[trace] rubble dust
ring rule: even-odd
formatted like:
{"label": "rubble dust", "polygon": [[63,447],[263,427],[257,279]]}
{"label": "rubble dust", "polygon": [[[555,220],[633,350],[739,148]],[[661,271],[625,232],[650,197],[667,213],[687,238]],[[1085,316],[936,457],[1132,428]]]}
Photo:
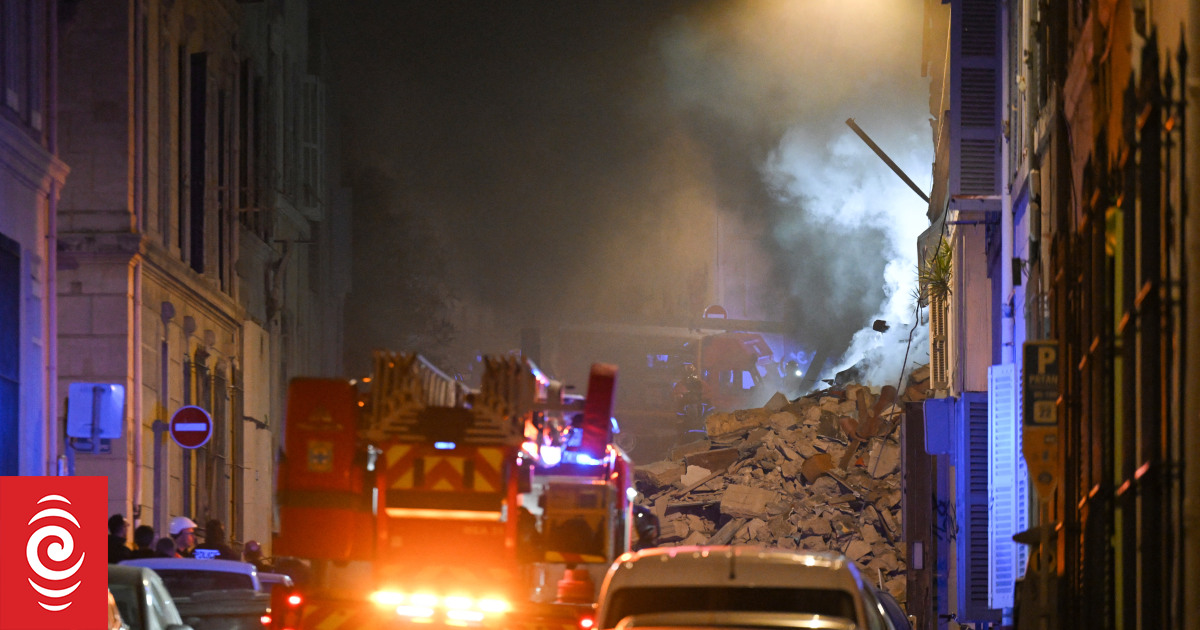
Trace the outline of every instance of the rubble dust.
{"label": "rubble dust", "polygon": [[888,385],[876,391],[858,384],[836,386],[790,401],[778,393],[762,408],[713,413],[706,418],[703,438],[673,448],[668,459],[637,467],[638,503],[651,507],[660,520],[660,546],[735,544],[758,544],[789,549],[831,550],[841,552],[858,564],[867,579],[881,585],[901,602],[906,602],[905,548],[902,537],[900,434],[903,402],[924,400],[927,393],[929,366],[920,366],[909,374],[904,392],[897,401],[896,389]]}

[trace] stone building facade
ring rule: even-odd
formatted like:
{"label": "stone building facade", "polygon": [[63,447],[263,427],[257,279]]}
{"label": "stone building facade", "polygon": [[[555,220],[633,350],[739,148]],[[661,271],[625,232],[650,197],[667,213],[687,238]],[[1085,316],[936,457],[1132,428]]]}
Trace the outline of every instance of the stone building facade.
{"label": "stone building facade", "polygon": [[[1136,628],[1188,626],[1200,593],[1200,471],[1187,463],[1200,449],[1200,391],[1195,386],[1200,344],[1191,321],[1200,303],[1200,234],[1194,173],[1199,144],[1200,67],[1191,58],[1200,47],[1200,2],[1023,1],[929,0],[926,49],[937,152],[930,230],[920,244],[928,253],[944,234],[951,247],[953,282],[945,331],[931,331],[935,375],[945,386],[942,407],[924,405],[925,429],[940,425],[961,438],[956,445],[928,453],[938,516],[929,520],[923,548],[910,547],[910,571],[909,605],[921,628],[952,628],[962,623],[1038,628]],[[971,311],[987,313],[964,327],[962,315]]]}
{"label": "stone building facade", "polygon": [[55,208],[69,169],[56,155],[54,56],[57,33],[56,3],[33,0],[15,0],[0,4],[0,475],[44,475],[57,473],[61,428],[53,421],[57,398],[55,371]]}
{"label": "stone building facade", "polygon": [[[99,454],[66,447],[74,474],[107,475],[111,512],[122,512],[163,532],[174,515],[223,520],[231,539],[269,541],[272,528],[272,484],[286,382],[293,376],[341,374],[341,301],[349,286],[348,271],[339,266],[347,257],[348,194],[339,187],[319,42],[312,38],[305,1],[139,0],[65,3],[61,22],[59,144],[62,161],[76,166],[58,207],[59,390],[74,382],[118,383],[126,387],[125,431]],[[170,419],[184,406],[201,407],[211,417],[212,437],[200,448],[184,449],[171,438]]]}

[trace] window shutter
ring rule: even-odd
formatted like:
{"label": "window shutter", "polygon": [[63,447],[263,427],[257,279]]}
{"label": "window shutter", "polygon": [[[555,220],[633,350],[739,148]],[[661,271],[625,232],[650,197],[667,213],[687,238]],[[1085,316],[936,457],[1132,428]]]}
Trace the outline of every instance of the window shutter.
{"label": "window shutter", "polygon": [[952,4],[951,27],[951,97],[949,121],[951,125],[950,170],[949,192],[953,209],[956,205],[954,195],[982,196],[998,196],[1000,189],[1001,121],[1000,112],[1001,79],[1000,4],[992,0],[955,0]]}
{"label": "window shutter", "polygon": [[1018,448],[1015,406],[1015,364],[991,365],[988,370],[989,457],[989,500],[991,517],[989,523],[989,608],[1012,608],[1017,570],[1017,548],[1022,547],[1011,539],[1018,530],[1018,512],[1024,509],[1017,496]]}
{"label": "window shutter", "polygon": [[935,390],[945,390],[949,388],[948,324],[949,314],[949,299],[930,296],[930,325],[929,329],[930,349],[930,367],[931,387]]}
{"label": "window shutter", "polygon": [[956,539],[958,599],[958,621],[970,623],[1000,620],[988,605],[989,589],[989,503],[988,498],[989,476],[988,413],[986,392],[964,392],[958,402],[956,412],[958,442],[955,465],[956,469],[956,496],[959,531]]}

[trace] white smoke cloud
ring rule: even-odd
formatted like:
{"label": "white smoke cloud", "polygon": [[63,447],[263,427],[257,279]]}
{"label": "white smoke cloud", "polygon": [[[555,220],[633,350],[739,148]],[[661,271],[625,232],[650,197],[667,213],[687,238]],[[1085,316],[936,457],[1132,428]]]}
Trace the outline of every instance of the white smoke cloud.
{"label": "white smoke cloud", "polygon": [[[721,13],[679,20],[664,39],[663,52],[669,71],[669,86],[676,105],[722,130],[708,139],[718,157],[738,148],[758,164],[759,186],[768,193],[768,212],[736,208],[750,221],[767,216],[775,272],[769,281],[786,288],[787,314],[800,341],[820,345],[834,360],[828,375],[860,363],[864,381],[877,386],[898,380],[907,353],[907,368],[928,360],[927,333],[915,313],[916,239],[927,226],[926,205],[844,122],[852,117],[911,179],[925,191],[930,190],[932,150],[928,121],[928,80],[920,77],[921,4],[914,0],[889,3],[831,0],[807,0],[796,2],[749,2],[725,5]],[[874,320],[885,320],[890,328],[882,333],[871,329]]]}

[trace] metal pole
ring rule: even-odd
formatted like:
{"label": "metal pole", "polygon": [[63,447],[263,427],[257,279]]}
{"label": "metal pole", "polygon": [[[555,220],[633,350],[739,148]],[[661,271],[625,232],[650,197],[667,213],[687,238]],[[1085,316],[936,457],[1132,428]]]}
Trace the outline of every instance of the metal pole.
{"label": "metal pole", "polygon": [[[1182,524],[1183,602],[1200,601],[1200,466],[1193,462],[1184,466],[1182,485],[1184,489]],[[1185,282],[1183,311],[1180,316],[1181,321],[1189,321],[1188,317],[1200,312],[1200,290],[1191,285],[1195,270],[1200,268],[1200,221],[1196,220],[1200,210],[1200,195],[1185,189],[1186,199],[1182,208],[1183,219],[1181,229],[1185,243],[1182,276]],[[1184,340],[1183,367],[1180,379],[1184,398],[1182,419],[1184,443],[1182,452],[1194,458],[1200,449],[1200,389],[1182,385],[1195,381],[1193,370],[1200,365],[1200,335],[1188,334]],[[1200,103],[1200,64],[1188,63],[1181,73],[1185,113],[1185,120],[1183,156],[1200,155],[1200,127],[1194,123],[1200,119],[1194,112]],[[1185,36],[1186,50],[1193,51],[1200,50],[1200,3],[1188,2]],[[1196,180],[1183,171],[1181,175],[1189,184]]]}
{"label": "metal pole", "polygon": [[928,204],[930,199],[887,155],[855,122],[852,118],[847,118],[846,123],[902,180]]}

